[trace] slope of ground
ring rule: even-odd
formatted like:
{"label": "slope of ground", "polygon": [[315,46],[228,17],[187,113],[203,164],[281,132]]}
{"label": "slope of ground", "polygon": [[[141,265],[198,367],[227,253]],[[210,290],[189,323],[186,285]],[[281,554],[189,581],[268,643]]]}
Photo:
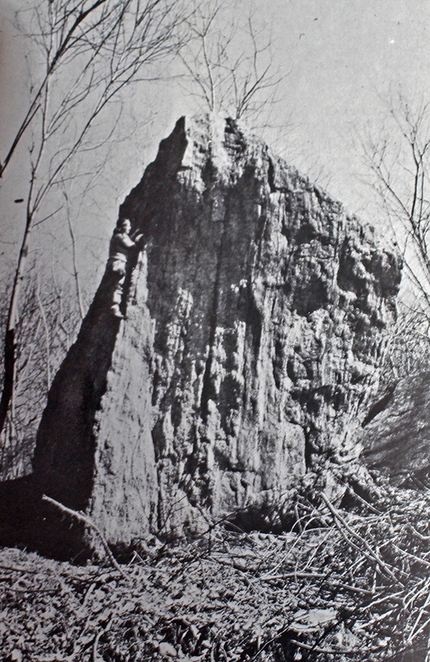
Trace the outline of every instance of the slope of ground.
{"label": "slope of ground", "polygon": [[0,647],[3,660],[41,662],[122,662],[183,660],[189,662],[282,661],[305,660],[332,661],[394,660],[398,662],[423,662],[430,659],[427,642],[430,626],[429,528],[430,494],[391,490],[389,499],[375,507],[364,504],[350,512],[323,501],[317,506],[301,496],[296,502],[296,523],[292,531],[280,534],[246,533],[226,528],[225,521],[187,545],[168,546],[153,538],[143,543],[120,569],[94,564],[82,566],[56,562],[20,550],[4,548],[0,553]]}

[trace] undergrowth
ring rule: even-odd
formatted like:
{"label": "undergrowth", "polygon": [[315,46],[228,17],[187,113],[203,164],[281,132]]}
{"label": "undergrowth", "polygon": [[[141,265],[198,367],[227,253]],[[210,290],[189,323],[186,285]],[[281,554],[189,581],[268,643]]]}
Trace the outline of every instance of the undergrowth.
{"label": "undergrowth", "polygon": [[33,553],[11,549],[0,550],[0,646],[4,660],[39,662],[126,662],[180,660],[191,662],[230,662],[357,661],[430,662],[430,600],[430,491],[394,490],[385,485],[386,498],[378,503],[345,511],[323,498],[317,505],[302,497],[296,501],[296,521],[291,531],[278,534],[229,530],[224,523],[190,544],[166,545],[155,538],[144,541],[120,574],[116,568],[99,565],[76,566],[45,559]]}

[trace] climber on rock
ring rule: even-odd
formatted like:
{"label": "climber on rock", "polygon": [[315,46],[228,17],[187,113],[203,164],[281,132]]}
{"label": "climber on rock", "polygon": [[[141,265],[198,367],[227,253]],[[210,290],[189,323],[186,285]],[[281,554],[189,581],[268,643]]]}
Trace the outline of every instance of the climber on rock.
{"label": "climber on rock", "polygon": [[123,289],[126,273],[126,268],[130,250],[135,247],[141,242],[143,235],[139,234],[133,238],[130,236],[131,226],[131,221],[127,218],[120,218],[115,229],[110,242],[108,266],[115,278],[115,288],[113,294],[112,305],[111,309],[115,317],[122,319],[123,315],[120,309],[120,305],[123,297]]}

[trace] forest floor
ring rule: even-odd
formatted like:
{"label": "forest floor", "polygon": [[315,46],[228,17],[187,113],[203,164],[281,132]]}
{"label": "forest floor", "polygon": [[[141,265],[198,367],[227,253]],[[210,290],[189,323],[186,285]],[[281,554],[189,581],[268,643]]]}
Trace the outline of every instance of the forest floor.
{"label": "forest floor", "polygon": [[6,548],[0,549],[0,660],[20,662],[153,661],[214,662],[292,662],[296,660],[425,662],[429,662],[430,602],[430,491],[392,490],[384,502],[345,511],[323,500],[318,507],[303,498],[297,502],[297,520],[292,531],[276,534],[228,530],[220,525],[193,542],[166,545],[153,537],[120,570],[112,565],[89,564],[81,566],[50,560],[30,552]]}

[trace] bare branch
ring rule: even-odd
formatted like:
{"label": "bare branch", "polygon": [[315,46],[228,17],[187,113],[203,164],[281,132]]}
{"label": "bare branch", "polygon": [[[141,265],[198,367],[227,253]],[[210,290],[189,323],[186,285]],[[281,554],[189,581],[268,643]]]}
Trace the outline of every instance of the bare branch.
{"label": "bare branch", "polygon": [[366,162],[373,177],[373,185],[386,212],[388,222],[404,255],[407,276],[425,307],[429,308],[430,300],[430,255],[429,251],[430,231],[430,162],[429,158],[430,138],[430,107],[428,103],[412,104],[400,93],[397,98],[391,99],[385,136],[375,139],[369,136],[363,148]]}
{"label": "bare branch", "polygon": [[196,6],[191,27],[192,38],[181,53],[181,60],[185,70],[184,77],[190,87],[190,91],[208,111],[222,112],[236,119],[243,118],[248,120],[261,113],[264,108],[269,112],[269,107],[274,98],[271,94],[279,85],[284,76],[279,76],[275,69],[272,54],[272,37],[270,31],[263,25],[257,30],[258,14],[251,10],[249,14],[242,14],[236,22],[231,22],[231,13],[227,11],[221,0],[213,0],[202,7]]}
{"label": "bare branch", "polygon": [[[103,113],[127,87],[140,78],[142,70],[170,55],[176,54],[184,39],[186,22],[190,14],[184,0],[62,0],[40,0],[31,10],[21,12],[21,18],[27,21],[27,35],[38,48],[44,59],[44,72],[37,84],[32,87],[32,95],[20,126],[0,167],[0,176],[4,173],[24,136],[28,138],[30,176],[26,199],[26,218],[9,302],[4,353],[3,391],[0,403],[0,434],[4,427],[14,392],[17,357],[19,353],[17,330],[23,312],[20,308],[22,288],[27,271],[27,261],[32,231],[54,215],[48,205],[49,195],[55,198],[74,173],[74,160],[81,151],[97,149],[113,137],[117,129],[122,106],[106,120],[106,128],[90,143],[88,139],[97,126],[101,127]],[[81,318],[84,312],[76,258],[76,240],[72,221],[68,216],[68,225],[72,246],[73,275]]]}
{"label": "bare branch", "polygon": [[127,575],[119,565],[112,553],[104,536],[99,528],[88,516],[67,507],[50,497],[43,495],[42,500],[54,506],[62,512],[72,517],[95,531],[99,537],[102,543],[108,557],[115,569],[129,582],[129,578]]}

